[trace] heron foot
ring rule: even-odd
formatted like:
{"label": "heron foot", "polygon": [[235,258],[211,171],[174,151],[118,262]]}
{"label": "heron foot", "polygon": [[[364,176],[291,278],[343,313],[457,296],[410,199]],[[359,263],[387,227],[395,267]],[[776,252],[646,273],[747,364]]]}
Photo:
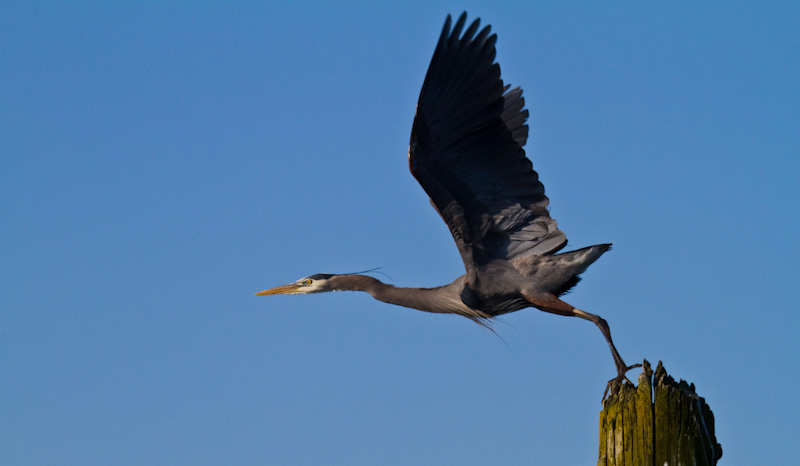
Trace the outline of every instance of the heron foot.
{"label": "heron foot", "polygon": [[623,363],[617,365],[617,377],[609,381],[603,395],[602,401],[606,401],[607,395],[614,396],[618,393],[620,388],[623,384],[626,381],[632,385],[636,385],[628,379],[626,375],[626,372],[632,369],[643,366],[641,363],[627,366]]}

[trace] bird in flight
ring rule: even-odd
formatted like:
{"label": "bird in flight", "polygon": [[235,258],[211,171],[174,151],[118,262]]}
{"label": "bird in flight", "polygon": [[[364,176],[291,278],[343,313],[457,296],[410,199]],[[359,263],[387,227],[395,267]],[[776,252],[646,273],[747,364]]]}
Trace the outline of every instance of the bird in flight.
{"label": "bird in flight", "polygon": [[315,274],[285,285],[262,291],[256,295],[303,294],[349,290],[367,292],[380,301],[429,312],[461,315],[488,327],[494,317],[529,307],[558,315],[579,317],[597,325],[610,347],[618,375],[608,383],[603,397],[619,388],[627,371],[640,365],[627,366],[615,347],[606,321],[599,316],[578,309],[559,299],[579,281],[580,274],[610,248],[611,244],[601,244],[558,254],[568,241],[550,214],[544,187],[523,149],[528,137],[527,116],[521,89],[504,84],[495,56],[496,34],[490,34],[490,25],[479,30],[480,18],[466,27],[466,11],[451,28],[451,16],[447,17],[422,87],[412,128],[409,152],[410,171],[430,197],[431,203],[449,228],[467,271],[448,285],[432,288],[401,288],[386,284],[373,277],[361,274]]}

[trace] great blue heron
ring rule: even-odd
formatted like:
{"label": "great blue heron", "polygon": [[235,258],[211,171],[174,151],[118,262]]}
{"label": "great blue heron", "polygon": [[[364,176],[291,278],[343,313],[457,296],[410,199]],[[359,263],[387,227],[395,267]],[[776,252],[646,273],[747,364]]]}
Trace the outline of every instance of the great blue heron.
{"label": "great blue heron", "polygon": [[528,137],[527,116],[521,89],[504,85],[495,56],[496,37],[487,26],[478,32],[480,19],[476,19],[461,35],[466,22],[466,12],[459,17],[451,31],[451,16],[447,17],[422,88],[412,129],[409,153],[409,169],[429,196],[432,204],[449,228],[464,262],[466,273],[447,285],[434,288],[400,288],[385,284],[370,276],[355,274],[316,274],[256,294],[305,294],[344,290],[365,291],[380,301],[434,313],[459,314],[487,327],[493,317],[531,306],[553,314],[578,317],[596,323],[611,348],[618,376],[608,383],[613,393],[622,382],[628,370],[639,365],[627,366],[614,346],[607,323],[599,316],[582,311],[558,299],[579,281],[579,275],[610,248],[611,244],[602,244],[556,255],[567,243],[566,237],[549,215],[544,187],[522,149]]}

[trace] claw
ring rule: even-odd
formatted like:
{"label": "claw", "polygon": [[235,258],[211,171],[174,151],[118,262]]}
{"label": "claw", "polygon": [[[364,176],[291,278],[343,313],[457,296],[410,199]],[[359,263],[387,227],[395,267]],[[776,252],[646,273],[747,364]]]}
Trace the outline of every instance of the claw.
{"label": "claw", "polygon": [[628,366],[623,363],[617,366],[618,373],[617,377],[609,381],[605,390],[601,401],[606,401],[607,395],[614,396],[618,393],[620,388],[625,381],[632,385],[636,385],[626,377],[626,372],[632,369],[643,366],[641,363]]}

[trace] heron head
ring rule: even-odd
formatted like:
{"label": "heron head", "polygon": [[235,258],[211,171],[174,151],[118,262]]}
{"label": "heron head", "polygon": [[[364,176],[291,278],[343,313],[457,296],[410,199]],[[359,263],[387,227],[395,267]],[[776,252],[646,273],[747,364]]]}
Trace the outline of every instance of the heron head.
{"label": "heron head", "polygon": [[328,280],[335,275],[329,274],[316,274],[302,278],[294,282],[269,289],[254,294],[257,295],[292,294],[308,294],[333,291]]}

